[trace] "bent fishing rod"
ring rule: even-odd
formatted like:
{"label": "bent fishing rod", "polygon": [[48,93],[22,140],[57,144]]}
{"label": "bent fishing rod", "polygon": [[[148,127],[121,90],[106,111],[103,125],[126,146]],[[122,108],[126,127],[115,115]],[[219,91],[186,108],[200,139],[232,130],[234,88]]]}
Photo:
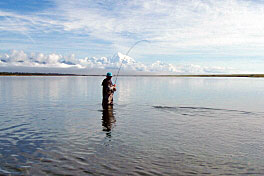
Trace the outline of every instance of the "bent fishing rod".
{"label": "bent fishing rod", "polygon": [[131,46],[125,55],[125,57],[123,58],[117,73],[114,85],[116,84],[118,76],[119,76],[119,73],[123,64],[123,62],[126,58],[131,50],[138,44],[142,42],[148,42],[149,44],[149,41],[147,40],[142,40],[138,41]]}

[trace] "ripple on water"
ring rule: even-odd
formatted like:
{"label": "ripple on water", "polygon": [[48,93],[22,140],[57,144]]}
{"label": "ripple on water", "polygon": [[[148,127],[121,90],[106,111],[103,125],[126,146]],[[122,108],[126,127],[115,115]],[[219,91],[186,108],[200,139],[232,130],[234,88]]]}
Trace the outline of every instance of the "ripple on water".
{"label": "ripple on water", "polygon": [[227,109],[210,108],[204,107],[178,107],[160,106],[153,106],[153,108],[162,110],[169,111],[177,113],[184,115],[200,115],[207,114],[207,117],[209,113],[210,114],[217,116],[222,114],[226,114],[229,113],[233,115],[248,115],[259,116],[263,114],[262,112],[256,113],[258,112],[253,112],[237,110]]}

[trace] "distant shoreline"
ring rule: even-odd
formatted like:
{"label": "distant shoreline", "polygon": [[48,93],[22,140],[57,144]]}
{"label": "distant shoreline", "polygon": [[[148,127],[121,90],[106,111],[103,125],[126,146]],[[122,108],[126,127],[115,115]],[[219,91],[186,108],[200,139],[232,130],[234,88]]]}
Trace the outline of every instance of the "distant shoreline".
{"label": "distant shoreline", "polygon": [[[260,78],[264,78],[264,74],[208,74],[204,75],[203,74],[199,75],[120,75],[118,76],[135,77],[245,77]],[[32,73],[14,72],[0,72],[0,76],[106,76],[104,75],[93,75],[75,74],[70,74],[52,73]]]}

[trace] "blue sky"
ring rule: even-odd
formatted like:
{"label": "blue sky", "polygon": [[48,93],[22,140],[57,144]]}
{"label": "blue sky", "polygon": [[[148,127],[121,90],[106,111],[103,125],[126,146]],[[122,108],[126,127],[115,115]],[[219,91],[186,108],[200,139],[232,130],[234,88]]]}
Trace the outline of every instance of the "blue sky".
{"label": "blue sky", "polygon": [[138,62],[149,65],[159,61],[173,65],[176,69],[189,68],[194,66],[212,70],[216,68],[228,73],[263,73],[264,63],[264,1],[244,0],[163,0],[131,0],[127,1],[109,0],[37,0],[0,0],[0,52],[2,56],[6,54],[11,55],[14,50],[26,53],[28,57],[33,53],[42,53],[46,55],[55,54],[69,58],[73,53],[75,58],[80,59],[87,57],[110,57],[117,52],[126,53],[129,47],[139,40],[147,39],[151,43],[141,43],[134,48],[130,55]]}

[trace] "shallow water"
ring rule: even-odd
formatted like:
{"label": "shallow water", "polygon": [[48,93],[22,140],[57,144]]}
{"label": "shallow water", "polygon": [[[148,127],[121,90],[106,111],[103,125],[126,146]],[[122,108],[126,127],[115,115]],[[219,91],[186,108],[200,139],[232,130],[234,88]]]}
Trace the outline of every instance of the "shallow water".
{"label": "shallow water", "polygon": [[101,82],[104,77],[0,77],[0,175],[145,175],[253,175],[264,175],[264,109],[264,79],[234,78],[159,78],[137,77],[120,77],[117,84],[118,88],[114,98],[114,108],[103,112],[101,105]]}

